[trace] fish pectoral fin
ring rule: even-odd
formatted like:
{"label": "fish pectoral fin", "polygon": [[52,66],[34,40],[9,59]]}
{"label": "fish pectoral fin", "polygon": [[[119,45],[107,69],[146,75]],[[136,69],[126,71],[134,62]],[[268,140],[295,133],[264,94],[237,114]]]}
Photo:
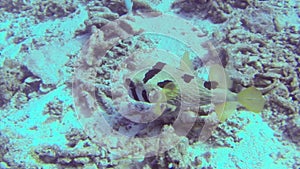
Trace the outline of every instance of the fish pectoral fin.
{"label": "fish pectoral fin", "polygon": [[215,107],[215,111],[219,120],[219,121],[223,122],[227,120],[232,114],[234,114],[235,111],[237,107],[238,103],[236,102],[224,102],[226,103],[216,104]]}

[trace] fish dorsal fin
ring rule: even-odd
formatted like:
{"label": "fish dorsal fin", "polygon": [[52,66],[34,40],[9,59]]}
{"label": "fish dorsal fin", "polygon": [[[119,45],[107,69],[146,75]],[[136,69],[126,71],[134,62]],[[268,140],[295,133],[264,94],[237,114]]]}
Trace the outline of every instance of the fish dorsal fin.
{"label": "fish dorsal fin", "polygon": [[157,62],[145,75],[143,79],[143,82],[146,83],[160,72],[161,72],[164,67],[166,64],[166,63],[161,62]]}
{"label": "fish dorsal fin", "polygon": [[180,70],[187,72],[189,72],[193,70],[193,65],[191,60],[190,59],[190,53],[188,51],[184,51],[186,52],[184,53],[182,59],[181,57],[180,66]]}
{"label": "fish dorsal fin", "polygon": [[237,98],[239,103],[241,103],[244,107],[253,112],[258,113],[262,111],[265,103],[264,97],[263,99],[261,92],[254,87],[249,87],[239,93],[238,92]]}
{"label": "fish dorsal fin", "polygon": [[232,87],[232,82],[225,70],[222,66],[218,64],[213,64],[215,65],[211,65],[209,71],[209,80],[212,81],[217,82],[218,84],[217,88],[218,87],[219,88],[227,89]]}

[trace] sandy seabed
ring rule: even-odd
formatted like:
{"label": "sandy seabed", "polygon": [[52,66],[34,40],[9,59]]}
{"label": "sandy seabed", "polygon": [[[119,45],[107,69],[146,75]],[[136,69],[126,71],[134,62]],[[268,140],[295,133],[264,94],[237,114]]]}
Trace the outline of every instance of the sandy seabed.
{"label": "sandy seabed", "polygon": [[[90,1],[82,0],[66,0],[58,2],[35,0],[8,0],[0,2],[0,169],[31,168],[82,168],[86,169],[99,168],[168,168],[231,169],[235,168],[248,169],[258,168],[263,169],[300,169],[300,119],[299,115],[300,89],[300,13],[298,0],[249,1],[245,0],[232,1],[206,0],[172,1],[148,0],[144,1],[134,0],[132,14],[128,14],[123,1],[119,0]],[[253,113],[240,106],[224,123],[218,122],[213,108],[201,104],[199,112],[190,116],[196,119],[188,132],[183,136],[176,136],[172,124],[177,114],[165,114],[155,121],[147,123],[132,122],[115,111],[109,88],[117,83],[110,76],[118,71],[120,76],[127,73],[122,67],[125,62],[128,69],[150,64],[138,62],[139,58],[136,54],[141,51],[147,53],[145,49],[157,49],[167,51],[177,59],[165,60],[167,64],[175,67],[180,65],[180,59],[185,51],[190,51],[192,63],[198,77],[207,80],[207,65],[220,61],[233,83],[230,91],[237,93],[247,87],[254,86],[262,93],[266,102],[262,113]],[[156,143],[144,141],[129,141],[136,138],[147,138],[154,135],[158,135],[159,148],[170,149],[162,153],[151,154],[149,148]],[[129,110],[136,112],[138,102],[127,96],[127,102],[118,102],[123,111],[129,109],[130,100],[135,107]],[[204,131],[204,124],[208,124],[209,137],[204,142],[197,139],[200,133]],[[130,135],[130,139],[107,134],[111,129],[104,128],[108,125],[122,135]],[[97,105],[108,124],[99,123],[98,114],[95,114]],[[162,16],[167,16],[176,20],[158,20]],[[199,49],[205,38],[206,45]],[[141,113],[154,113],[149,110]],[[140,106],[152,106],[144,103]],[[198,55],[205,50],[203,56]],[[164,59],[160,55],[157,60]]]}

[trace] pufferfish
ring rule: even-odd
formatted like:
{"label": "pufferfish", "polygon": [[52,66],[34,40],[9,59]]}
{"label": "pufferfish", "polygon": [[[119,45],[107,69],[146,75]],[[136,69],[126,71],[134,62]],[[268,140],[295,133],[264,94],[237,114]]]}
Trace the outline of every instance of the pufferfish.
{"label": "pufferfish", "polygon": [[220,122],[223,122],[233,114],[239,103],[247,109],[258,114],[263,109],[265,101],[262,96],[261,92],[254,87],[247,88],[237,94],[230,91],[229,89],[231,86],[232,82],[222,66],[217,64],[209,66],[209,77],[208,81],[204,81],[195,75],[191,70],[193,70],[193,64],[189,57],[189,52],[185,52],[180,61],[180,66],[174,69],[174,66],[168,64],[158,60],[150,69],[146,69],[137,73],[131,78],[127,78],[126,81],[130,97],[137,101],[151,103],[157,103],[157,107],[155,109],[155,114],[161,114],[164,110],[160,108],[160,103],[165,103],[172,100],[180,100],[181,105],[187,112],[191,110],[197,112],[197,107],[213,103],[215,106],[215,111]]}

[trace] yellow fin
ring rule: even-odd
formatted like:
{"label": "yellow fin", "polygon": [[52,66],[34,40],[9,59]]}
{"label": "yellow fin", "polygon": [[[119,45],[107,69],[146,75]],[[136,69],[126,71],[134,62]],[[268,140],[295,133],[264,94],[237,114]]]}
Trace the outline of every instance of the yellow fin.
{"label": "yellow fin", "polygon": [[175,98],[179,95],[179,90],[177,86],[172,82],[168,82],[170,83],[166,84],[162,90],[162,92],[165,96],[167,101]]}
{"label": "yellow fin", "polygon": [[155,112],[153,113],[157,116],[159,116],[163,113],[164,109],[161,107],[161,103],[156,103],[153,111]]}
{"label": "yellow fin", "polygon": [[193,70],[193,65],[191,60],[190,59],[190,53],[187,51],[185,51],[185,52],[182,58],[181,57],[180,65],[180,69],[183,71],[188,71],[188,72],[192,70]]}
{"label": "yellow fin", "polygon": [[244,90],[239,93],[238,92],[237,98],[239,103],[243,105],[244,107],[253,112],[258,113],[262,111],[265,103],[264,97],[263,99],[261,92],[254,87],[250,87]]}
{"label": "yellow fin", "polygon": [[237,107],[238,103],[236,102],[224,102],[226,103],[217,104],[215,107],[215,111],[219,120],[219,121],[223,122],[227,120],[235,111]]}
{"label": "yellow fin", "polygon": [[216,81],[218,84],[218,88],[224,88],[226,89],[231,88],[232,84],[232,82],[225,70],[221,65],[215,64],[213,65],[211,65],[209,71],[209,80],[212,81]]}

